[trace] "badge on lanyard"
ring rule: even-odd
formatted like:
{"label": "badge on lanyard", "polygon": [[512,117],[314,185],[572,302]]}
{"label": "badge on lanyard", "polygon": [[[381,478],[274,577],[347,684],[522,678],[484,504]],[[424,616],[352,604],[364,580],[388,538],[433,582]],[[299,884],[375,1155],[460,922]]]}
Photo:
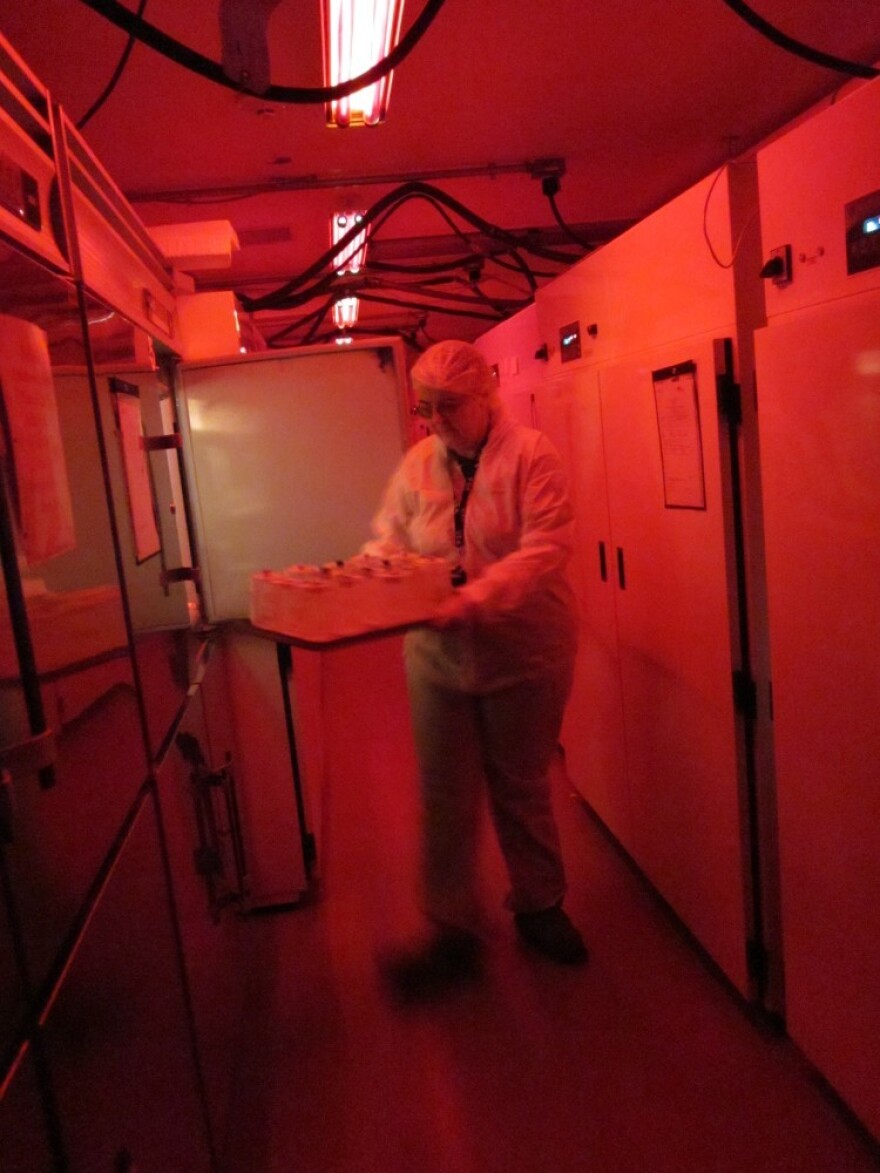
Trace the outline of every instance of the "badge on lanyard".
{"label": "badge on lanyard", "polygon": [[458,562],[451,572],[451,581],[454,588],[463,585],[467,580],[467,575],[461,563],[461,559],[465,542],[464,531],[465,513],[469,497],[474,481],[480,457],[480,449],[474,458],[466,458],[453,451],[452,454],[462,470],[464,478],[464,485],[461,496],[455,504],[453,517],[454,523],[454,537],[455,545],[458,556]]}

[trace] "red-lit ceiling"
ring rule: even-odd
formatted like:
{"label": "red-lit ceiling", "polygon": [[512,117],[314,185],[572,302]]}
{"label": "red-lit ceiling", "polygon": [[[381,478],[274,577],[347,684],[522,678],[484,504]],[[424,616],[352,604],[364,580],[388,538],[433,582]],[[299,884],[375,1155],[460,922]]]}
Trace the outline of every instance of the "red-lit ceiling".
{"label": "red-lit ceiling", "polygon": [[[308,268],[328,248],[329,213],[340,206],[368,208],[402,181],[425,177],[482,221],[510,230],[562,234],[538,176],[518,166],[551,159],[564,161],[556,208],[566,224],[595,243],[666,201],[732,157],[742,156],[777,128],[848,83],[845,75],[805,61],[771,43],[720,0],[547,0],[446,0],[426,34],[395,74],[389,120],[377,129],[326,130],[321,106],[283,105],[213,84],[137,43],[113,93],[83,131],[88,141],[149,225],[217,218],[231,221],[242,241],[229,272],[198,275],[201,287],[230,286],[261,295]],[[128,36],[79,0],[0,0],[0,30],[76,121],[106,86]],[[880,11],[875,0],[752,0],[752,8],[787,36],[838,57],[870,65],[880,60]],[[321,85],[318,0],[277,0],[268,25],[272,84],[283,86]],[[449,256],[452,227],[433,204],[418,199],[396,210],[376,233],[388,262],[404,265]],[[143,17],[172,37],[217,62],[222,58],[218,0],[147,0]],[[362,309],[362,320],[384,326],[424,324],[419,338],[479,334],[493,316],[471,318],[376,305]],[[487,272],[483,293],[515,300],[530,296],[522,273],[514,268]],[[463,272],[458,284],[444,288],[470,300],[477,293]],[[407,0],[404,28],[420,13],[424,0]],[[474,223],[455,215],[452,220],[465,234],[480,234]],[[528,258],[540,275],[560,266]],[[494,165],[496,173],[453,178],[442,173],[484,172]],[[575,255],[577,246],[558,242],[551,247]],[[273,9],[273,0],[252,0],[254,8]],[[354,183],[365,177],[384,177],[384,183]]]}

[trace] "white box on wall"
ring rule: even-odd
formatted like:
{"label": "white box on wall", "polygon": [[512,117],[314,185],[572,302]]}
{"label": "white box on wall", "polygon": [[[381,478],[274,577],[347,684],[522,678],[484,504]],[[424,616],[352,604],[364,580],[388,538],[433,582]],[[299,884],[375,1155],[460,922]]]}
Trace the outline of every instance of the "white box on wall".
{"label": "white box on wall", "polygon": [[241,351],[241,334],[234,294],[230,291],[217,291],[177,296],[178,335],[177,342],[182,358],[186,361],[194,361],[239,355]]}
{"label": "white box on wall", "polygon": [[231,223],[225,219],[190,223],[153,226],[147,230],[164,256],[176,268],[188,273],[229,268],[233,252],[239,249],[238,237]]}

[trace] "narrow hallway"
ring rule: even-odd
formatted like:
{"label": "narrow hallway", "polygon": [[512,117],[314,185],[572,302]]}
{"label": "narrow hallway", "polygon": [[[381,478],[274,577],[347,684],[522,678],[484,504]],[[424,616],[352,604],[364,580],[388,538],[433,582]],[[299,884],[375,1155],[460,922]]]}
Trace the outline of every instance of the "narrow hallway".
{"label": "narrow hallway", "polygon": [[325,704],[339,735],[331,738],[319,846],[322,863],[319,899],[296,911],[251,917],[252,988],[225,1151],[225,1173],[747,1173],[866,1173],[880,1168],[878,1155],[844,1119],[784,1040],[758,1027],[625,863],[558,772],[555,795],[571,885],[566,906],[591,946],[587,968],[565,970],[523,951],[501,906],[505,884],[496,847],[487,835],[485,865],[488,953],[483,979],[430,1004],[400,1007],[388,997],[376,959],[418,927],[413,891],[415,810],[412,763],[393,640],[326,655]]}

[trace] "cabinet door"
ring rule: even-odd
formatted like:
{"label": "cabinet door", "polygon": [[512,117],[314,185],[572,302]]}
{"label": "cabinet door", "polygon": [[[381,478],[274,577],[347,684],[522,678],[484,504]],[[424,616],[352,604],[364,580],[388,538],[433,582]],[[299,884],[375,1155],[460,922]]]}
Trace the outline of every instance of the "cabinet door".
{"label": "cabinet door", "polygon": [[[740,812],[745,790],[732,688],[734,663],[731,643],[733,590],[725,520],[729,488],[722,480],[713,341],[697,338],[600,370],[602,427],[605,449],[618,626],[629,788],[634,830],[632,854],[653,883],[735,984],[746,989],[746,876]],[[695,363],[706,508],[666,508],[653,372],[687,361]]]}
{"label": "cabinet door", "polygon": [[552,380],[535,391],[537,425],[549,435],[559,449],[567,471],[575,516],[575,543],[570,572],[579,603],[579,644],[573,686],[561,734],[570,782],[629,851],[633,848],[631,814],[629,804],[618,652],[616,596],[599,397],[597,369],[583,368]]}
{"label": "cabinet door", "polygon": [[877,636],[880,600],[880,293],[875,292],[800,311],[758,332],[756,353],[767,554],[787,1028],[792,1036],[875,1133],[880,1132],[880,801],[877,764],[880,759],[880,678]]}
{"label": "cabinet door", "polygon": [[387,480],[403,453],[406,418],[403,405],[403,351],[399,345],[355,342],[352,347],[263,353],[180,368],[180,422],[186,443],[187,467],[206,618],[211,622],[248,616],[250,575],[259,569],[346,558],[361,547]]}
{"label": "cabinet door", "polygon": [[[98,327],[92,326],[92,342],[102,360],[96,379],[96,396],[107,462],[109,488],[116,522],[122,578],[130,620],[151,755],[155,759],[184,704],[192,669],[187,653],[194,642],[190,636],[192,582],[169,580],[167,572],[191,564],[185,538],[185,498],[180,485],[176,449],[148,450],[144,444],[173,430],[173,419],[169,418],[170,390],[164,385],[164,374],[149,365],[120,361],[95,336]],[[117,326],[117,348],[125,342],[123,354],[149,350],[149,340],[133,328]]]}
{"label": "cabinet door", "polygon": [[[273,907],[297,903],[309,888],[310,833],[305,824],[302,763],[308,755],[308,743],[295,728],[295,746],[291,746],[285,709],[288,680],[282,681],[275,641],[243,631],[226,632],[219,648],[226,679],[236,750],[236,775],[239,785],[239,803],[248,869],[249,906],[254,907]],[[294,751],[298,768],[294,772]]]}
{"label": "cabinet door", "polygon": [[[244,937],[247,927],[242,916],[246,864],[238,837],[234,758],[227,762],[225,751],[214,758],[201,686],[194,686],[176,737],[158,772],[157,781],[184,955],[214,1137],[222,1136],[230,1100],[232,1076],[244,1021],[246,945]],[[216,673],[220,665],[208,663],[206,671]]]}
{"label": "cabinet door", "polygon": [[[75,289],[0,246],[0,259],[9,273],[0,295],[0,423],[2,431],[4,586],[0,608],[0,746],[21,746],[33,732],[49,731],[53,744],[51,771],[23,767],[13,772],[11,828],[0,849],[21,927],[23,951],[34,990],[45,978],[147,772],[145,746],[102,461],[99,426],[95,417],[81,304]],[[15,1004],[19,996],[15,989],[0,993],[0,1003]]]}
{"label": "cabinet door", "polygon": [[193,1038],[185,1000],[152,793],[148,792],[119,850],[85,931],[45,1021],[43,1039],[62,1124],[63,1140],[71,1170],[126,1169],[208,1171],[211,1163],[194,1056]]}
{"label": "cabinet door", "polygon": [[35,772],[16,779],[12,842],[1,847],[19,917],[24,954],[33,989],[43,981],[56,959],[146,771],[140,715],[131,683],[116,684],[75,720],[56,729],[55,785],[44,789]]}

